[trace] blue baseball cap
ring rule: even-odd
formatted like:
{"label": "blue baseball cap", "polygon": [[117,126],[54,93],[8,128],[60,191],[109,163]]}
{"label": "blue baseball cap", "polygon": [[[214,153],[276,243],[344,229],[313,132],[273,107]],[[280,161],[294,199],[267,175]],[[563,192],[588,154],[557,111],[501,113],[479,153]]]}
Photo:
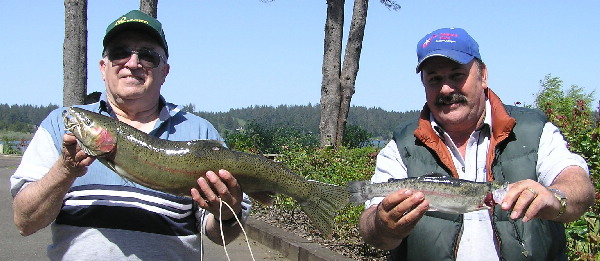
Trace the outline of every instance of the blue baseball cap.
{"label": "blue baseball cap", "polygon": [[474,58],[481,59],[477,42],[463,29],[459,28],[443,28],[433,31],[427,35],[418,42],[417,49],[418,64],[416,68],[416,73],[420,73],[423,62],[430,57],[439,56],[445,57],[461,64],[469,63]]}

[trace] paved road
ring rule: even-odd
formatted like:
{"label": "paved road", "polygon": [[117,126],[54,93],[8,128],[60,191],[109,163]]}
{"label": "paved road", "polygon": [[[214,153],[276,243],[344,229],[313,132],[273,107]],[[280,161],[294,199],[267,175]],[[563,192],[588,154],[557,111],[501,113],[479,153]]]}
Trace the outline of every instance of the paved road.
{"label": "paved road", "polygon": [[[0,260],[47,260],[46,255],[46,247],[51,241],[51,234],[49,228],[45,228],[28,237],[24,237],[19,234],[13,224],[12,198],[10,192],[9,178],[14,172],[20,161],[20,157],[13,157],[0,155]],[[265,246],[251,239],[248,240],[254,256],[255,260],[270,260],[283,261],[288,259],[284,258],[280,253]],[[247,244],[242,235],[227,246],[227,250],[230,260],[252,260]],[[224,261],[228,260],[225,254],[223,247],[214,244],[207,239],[204,243],[207,245],[206,254],[203,260],[216,261]]]}

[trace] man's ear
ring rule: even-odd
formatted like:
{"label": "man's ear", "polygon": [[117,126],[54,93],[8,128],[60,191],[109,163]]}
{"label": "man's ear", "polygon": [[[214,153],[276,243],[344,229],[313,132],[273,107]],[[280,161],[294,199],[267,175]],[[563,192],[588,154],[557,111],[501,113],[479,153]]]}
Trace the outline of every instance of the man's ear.
{"label": "man's ear", "polygon": [[484,89],[487,89],[488,87],[488,73],[486,65],[483,63],[481,63],[480,74],[481,72],[480,78],[481,76],[482,85]]}
{"label": "man's ear", "polygon": [[167,65],[166,63],[163,69],[164,77],[165,79],[168,74],[169,74],[170,68],[170,64],[167,63]]}
{"label": "man's ear", "polygon": [[107,60],[104,58],[102,58],[99,62],[99,67],[103,81],[106,81],[106,72]]}

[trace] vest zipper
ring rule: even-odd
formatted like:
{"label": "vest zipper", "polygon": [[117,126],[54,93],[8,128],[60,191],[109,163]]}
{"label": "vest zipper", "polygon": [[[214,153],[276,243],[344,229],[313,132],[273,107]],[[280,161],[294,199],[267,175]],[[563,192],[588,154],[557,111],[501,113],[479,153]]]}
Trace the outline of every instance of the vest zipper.
{"label": "vest zipper", "polygon": [[530,256],[529,255],[529,252],[526,247],[525,244],[525,243],[520,234],[515,221],[511,219],[509,219],[509,222],[512,224],[516,234],[516,238],[520,245],[521,245],[522,249],[521,253],[526,257]]}

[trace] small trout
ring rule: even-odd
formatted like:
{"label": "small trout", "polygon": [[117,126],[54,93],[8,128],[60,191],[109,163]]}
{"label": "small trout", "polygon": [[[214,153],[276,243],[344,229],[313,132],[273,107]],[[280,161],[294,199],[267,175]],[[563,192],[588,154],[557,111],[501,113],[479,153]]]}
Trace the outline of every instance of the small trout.
{"label": "small trout", "polygon": [[[264,192],[285,194],[298,202],[316,228],[328,237],[331,233],[334,218],[338,211],[348,205],[350,196],[348,188],[305,179],[281,164],[268,159],[263,156],[235,151],[226,148],[222,142],[213,140],[175,141],[164,140],[147,134],[117,120],[97,113],[74,107],[69,107],[62,114],[67,129],[74,134],[80,147],[89,155],[97,157],[99,161],[124,178],[152,189],[180,196],[190,196],[190,189],[194,187],[198,188],[197,179],[204,176],[207,171],[227,170],[233,174],[244,192],[252,196],[251,192]],[[263,203],[265,199],[256,199]]]}
{"label": "small trout", "polygon": [[507,190],[507,184],[501,184],[497,182],[474,182],[450,177],[435,173],[428,175],[414,178],[400,179],[391,179],[387,182],[381,183],[370,183],[370,181],[352,181],[347,184],[351,193],[351,202],[357,204],[364,203],[365,201],[374,197],[384,197],[403,188],[424,193],[426,199],[429,203],[430,211],[438,211],[453,214],[461,214],[482,209],[490,208],[502,200]]}

